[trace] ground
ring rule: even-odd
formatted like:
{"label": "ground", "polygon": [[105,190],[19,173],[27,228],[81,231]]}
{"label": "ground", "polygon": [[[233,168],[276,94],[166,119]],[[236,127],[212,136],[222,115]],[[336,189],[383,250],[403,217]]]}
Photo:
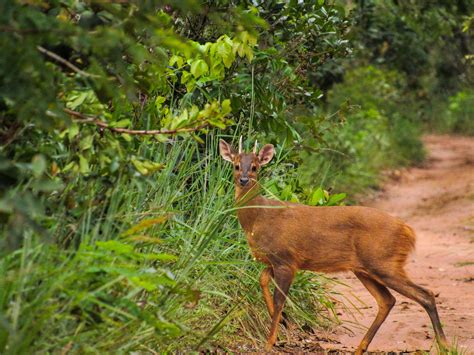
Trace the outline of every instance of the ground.
{"label": "ground", "polygon": [[[429,157],[423,166],[402,171],[393,172],[380,193],[374,198],[369,199],[365,204],[374,207],[379,208],[401,218],[414,228],[417,234],[416,252],[410,257],[407,267],[408,273],[416,283],[434,292],[444,330],[450,341],[457,341],[458,349],[474,354],[474,138],[446,136],[428,136],[424,139]],[[397,303],[369,346],[370,351],[383,351],[410,352],[419,350],[434,351],[434,336],[428,315],[418,304],[394,292]],[[352,306],[341,312],[342,325],[324,334],[318,334],[319,345],[326,349],[354,351],[374,317],[378,309],[374,300],[358,280],[349,274],[337,277],[352,288],[340,286],[339,290],[347,299],[340,298],[345,304],[349,304],[348,299],[358,307],[359,312]]]}

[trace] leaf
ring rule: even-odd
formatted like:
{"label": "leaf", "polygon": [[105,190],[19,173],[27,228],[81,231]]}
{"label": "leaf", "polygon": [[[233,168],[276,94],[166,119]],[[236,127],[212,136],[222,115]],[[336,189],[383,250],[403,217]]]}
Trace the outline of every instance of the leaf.
{"label": "leaf", "polygon": [[134,166],[141,175],[148,175],[149,171],[148,170],[143,164],[142,162],[134,158],[132,158],[131,161]]}
{"label": "leaf", "polygon": [[79,106],[83,104],[87,97],[88,97],[89,93],[88,91],[83,91],[76,95],[78,96],[73,96],[74,98],[73,100],[66,103],[66,106],[71,109],[74,110],[78,108]]}
{"label": "leaf", "polygon": [[183,57],[176,55],[172,55],[170,59],[169,60],[169,64],[170,66],[174,66],[174,64],[177,64],[179,69],[184,63],[184,61]]}
{"label": "leaf", "polygon": [[129,119],[121,119],[121,120],[114,122],[109,125],[112,127],[123,128],[127,127],[131,124],[131,120]]}
{"label": "leaf", "polygon": [[51,192],[61,190],[65,187],[61,181],[46,179],[40,179],[42,180],[37,180],[32,183],[31,187],[34,191]]}
{"label": "leaf", "polygon": [[339,194],[331,195],[328,201],[327,205],[331,206],[336,204],[346,198],[346,193],[341,193]]}
{"label": "leaf", "polygon": [[211,125],[220,129],[225,129],[226,127],[226,126],[221,120],[217,119],[208,119],[208,121]]}
{"label": "leaf", "polygon": [[97,240],[96,245],[102,249],[113,251],[119,254],[132,254],[134,250],[134,247],[130,245],[120,242],[116,240],[110,240],[108,241],[98,241]]}
{"label": "leaf", "polygon": [[144,160],[143,162],[142,160],[142,165],[151,173],[158,171],[164,168],[165,165],[163,163],[153,162],[148,160]]}
{"label": "leaf", "polygon": [[228,99],[224,99],[226,100],[222,101],[221,107],[221,111],[222,115],[226,115],[230,113],[232,110],[231,105],[231,101]]}
{"label": "leaf", "polygon": [[253,51],[249,46],[245,46],[244,51],[245,55],[247,58],[250,63],[253,59]]}
{"label": "leaf", "polygon": [[90,134],[83,137],[85,135],[81,135],[81,139],[82,138],[79,145],[82,151],[87,150],[91,148],[93,144],[94,136],[91,134]]}
{"label": "leaf", "polygon": [[39,154],[37,154],[33,157],[32,161],[31,166],[34,177],[38,177],[42,175],[46,168],[47,164],[46,160],[43,155]]}
{"label": "leaf", "polygon": [[128,279],[135,285],[139,287],[143,288],[148,291],[152,291],[156,289],[157,287],[157,285],[155,283],[148,279],[141,277],[132,277]]}
{"label": "leaf", "polygon": [[190,70],[191,74],[196,78],[198,78],[203,75],[209,72],[209,68],[207,64],[204,60],[200,59],[197,59],[192,62]]}
{"label": "leaf", "polygon": [[166,100],[165,97],[161,96],[157,96],[155,100],[155,108],[158,110],[160,110],[162,106],[162,105],[165,101]]}
{"label": "leaf", "polygon": [[308,204],[312,206],[320,205],[324,203],[324,192],[322,188],[320,187],[314,191],[311,195],[309,199]]}
{"label": "leaf", "polygon": [[88,174],[90,171],[90,169],[88,161],[83,155],[79,155],[79,171],[83,174]]}
{"label": "leaf", "polygon": [[217,49],[216,53],[220,56],[226,68],[230,68],[232,64],[235,59],[235,55],[232,51],[232,45],[226,42],[223,41],[217,44]]}
{"label": "leaf", "polygon": [[78,124],[74,123],[71,124],[71,125],[66,131],[68,135],[68,139],[71,141],[79,132],[79,128]]}

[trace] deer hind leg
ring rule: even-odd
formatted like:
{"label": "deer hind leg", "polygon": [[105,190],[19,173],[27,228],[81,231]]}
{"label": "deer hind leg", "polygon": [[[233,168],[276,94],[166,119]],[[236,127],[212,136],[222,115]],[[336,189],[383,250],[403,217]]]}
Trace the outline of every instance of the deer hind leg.
{"label": "deer hind leg", "polygon": [[383,283],[387,286],[401,294],[419,303],[425,310],[428,314],[431,320],[437,341],[441,348],[447,348],[447,343],[446,338],[442,328],[436,306],[434,294],[430,291],[412,282],[402,270],[401,272],[385,275],[378,275]]}
{"label": "deer hind leg", "polygon": [[265,302],[269,313],[271,318],[273,317],[274,311],[274,306],[272,298],[269,287],[270,282],[273,277],[273,268],[271,267],[266,267],[262,272],[259,280]]}
{"label": "deer hind leg", "polygon": [[276,284],[273,301],[274,307],[274,311],[272,317],[272,322],[269,335],[267,341],[265,348],[265,351],[270,351],[277,339],[278,326],[280,322],[283,308],[289,289],[294,278],[295,272],[290,268],[286,266],[281,266],[273,268],[274,278]]}
{"label": "deer hind leg", "polygon": [[362,340],[356,351],[356,355],[362,354],[368,347],[379,328],[385,320],[395,303],[395,297],[391,294],[387,288],[366,274],[358,272],[354,272],[356,276],[362,283],[376,300],[379,309],[376,317],[369,329]]}

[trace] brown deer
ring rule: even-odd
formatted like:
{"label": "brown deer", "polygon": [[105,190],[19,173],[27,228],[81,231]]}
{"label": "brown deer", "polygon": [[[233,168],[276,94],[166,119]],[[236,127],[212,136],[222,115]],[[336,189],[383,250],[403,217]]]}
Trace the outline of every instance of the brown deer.
{"label": "brown deer", "polygon": [[[404,266],[415,245],[415,235],[413,229],[399,219],[377,209],[359,206],[312,207],[300,204],[267,199],[260,195],[260,186],[257,180],[257,173],[262,166],[270,162],[274,154],[274,147],[270,144],[264,145],[257,155],[257,142],[252,153],[243,153],[241,137],[238,152],[222,139],[219,144],[221,157],[233,164],[236,203],[238,207],[237,213],[240,223],[244,230],[253,255],[259,261],[267,265],[260,277],[260,284],[265,302],[272,321],[265,349],[270,352],[277,339],[277,332],[281,317],[283,306],[291,284],[298,270],[308,270],[320,272],[331,272],[352,271],[376,300],[378,305],[378,314],[357,348],[356,354],[362,354],[367,348],[396,301],[389,288],[419,303],[427,312],[431,320],[438,343],[442,349],[447,343],[439,318],[433,293],[411,281],[404,270]],[[269,285],[272,277],[276,285],[272,300]]]}

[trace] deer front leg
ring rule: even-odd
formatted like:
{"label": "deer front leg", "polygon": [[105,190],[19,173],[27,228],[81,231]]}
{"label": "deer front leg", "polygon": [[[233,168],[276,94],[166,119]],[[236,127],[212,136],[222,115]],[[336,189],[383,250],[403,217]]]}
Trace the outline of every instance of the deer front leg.
{"label": "deer front leg", "polygon": [[265,351],[270,351],[275,343],[277,339],[277,335],[278,327],[280,321],[283,308],[289,289],[294,278],[295,273],[290,267],[286,266],[279,266],[273,268],[274,279],[276,284],[273,301],[274,307],[274,311],[272,317],[272,322],[270,331],[265,348]]}
{"label": "deer front leg", "polygon": [[271,318],[273,317],[274,311],[274,306],[269,287],[270,282],[273,277],[273,268],[271,267],[266,267],[262,272],[259,280],[265,302],[269,313]]}

